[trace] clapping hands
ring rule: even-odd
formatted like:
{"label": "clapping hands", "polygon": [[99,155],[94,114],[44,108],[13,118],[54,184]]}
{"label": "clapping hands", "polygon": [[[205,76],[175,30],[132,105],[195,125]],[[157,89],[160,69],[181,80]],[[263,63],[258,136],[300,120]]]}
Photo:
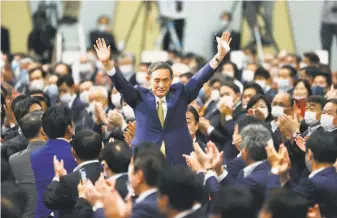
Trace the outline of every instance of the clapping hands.
{"label": "clapping hands", "polygon": [[59,161],[55,155],[53,159],[54,169],[55,177],[59,178],[63,176],[67,175],[67,171],[64,168],[64,162],[63,160]]}

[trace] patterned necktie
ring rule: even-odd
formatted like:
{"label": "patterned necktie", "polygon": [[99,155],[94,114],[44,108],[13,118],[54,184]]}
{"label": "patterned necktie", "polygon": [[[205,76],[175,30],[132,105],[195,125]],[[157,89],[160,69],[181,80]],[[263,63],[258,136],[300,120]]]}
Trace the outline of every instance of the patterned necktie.
{"label": "patterned necktie", "polygon": [[[158,103],[157,113],[162,127],[164,126],[164,111],[162,106],[163,102],[163,101],[161,98]],[[165,145],[164,141],[163,141],[160,149],[163,154],[165,155]]]}

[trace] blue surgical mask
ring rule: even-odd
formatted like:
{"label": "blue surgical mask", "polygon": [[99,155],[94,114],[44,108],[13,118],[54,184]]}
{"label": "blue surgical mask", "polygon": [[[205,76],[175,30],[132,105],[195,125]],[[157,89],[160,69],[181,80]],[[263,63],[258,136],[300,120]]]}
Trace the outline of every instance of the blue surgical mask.
{"label": "blue surgical mask", "polygon": [[12,72],[15,72],[18,67],[20,67],[20,65],[19,61],[15,60],[13,60],[11,64],[11,68]]}
{"label": "blue surgical mask", "polygon": [[318,86],[312,86],[312,94],[315,95],[321,95],[321,96],[325,95],[325,92],[324,87]]}

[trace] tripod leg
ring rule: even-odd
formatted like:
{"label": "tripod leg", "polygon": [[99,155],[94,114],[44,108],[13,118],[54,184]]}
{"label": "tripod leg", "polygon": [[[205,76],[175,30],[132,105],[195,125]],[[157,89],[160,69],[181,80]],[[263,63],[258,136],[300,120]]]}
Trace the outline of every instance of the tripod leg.
{"label": "tripod leg", "polygon": [[155,45],[155,49],[160,49],[161,46],[163,42],[165,36],[168,30],[167,31],[167,27],[162,27],[160,31],[160,33],[156,40]]}
{"label": "tripod leg", "polygon": [[177,49],[179,51],[183,50],[182,49],[182,47],[178,37],[174,26],[172,21],[171,21],[167,24],[168,26],[169,32],[172,40],[174,44],[175,49]]}
{"label": "tripod leg", "polygon": [[140,14],[143,4],[143,2],[140,2],[139,6],[133,18],[127,33],[125,39],[125,46],[123,47],[126,47],[132,33],[136,23]]}
{"label": "tripod leg", "polygon": [[148,2],[146,6],[145,14],[143,22],[142,36],[141,41],[141,47],[140,54],[141,54],[145,47],[146,43],[147,30],[147,26],[149,14],[150,12]]}

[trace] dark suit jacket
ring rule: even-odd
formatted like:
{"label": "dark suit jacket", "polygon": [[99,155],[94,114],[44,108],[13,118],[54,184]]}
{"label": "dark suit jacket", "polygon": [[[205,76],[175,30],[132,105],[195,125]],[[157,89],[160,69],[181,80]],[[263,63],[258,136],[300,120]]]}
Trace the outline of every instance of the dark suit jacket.
{"label": "dark suit jacket", "polygon": [[18,152],[22,151],[27,148],[28,144],[28,140],[26,138],[23,134],[19,134],[21,135],[16,136],[10,140],[4,141],[1,147],[1,157],[8,161],[10,156]]}
{"label": "dark suit jacket", "polygon": [[[232,31],[230,32],[232,40],[231,45],[231,51],[233,51],[240,50],[241,40],[241,34],[239,32],[235,31]],[[214,41],[212,46],[215,53],[217,52],[217,45],[216,41]],[[222,32],[226,30],[223,29],[221,30],[219,30],[216,35],[217,37],[221,37]],[[230,60],[230,52],[228,56],[227,54],[224,59],[224,61]]]}
{"label": "dark suit jacket", "polygon": [[31,165],[30,154],[34,151],[44,146],[46,142],[40,141],[35,141],[28,144],[28,147],[24,150],[14,154],[9,158],[9,162],[17,184],[23,188],[26,192],[28,197],[28,203],[26,207],[25,211],[22,217],[25,218],[32,218],[34,217],[37,199],[36,187],[35,182],[33,171]]}
{"label": "dark suit jacket", "polygon": [[[293,190],[299,193],[304,196],[314,204],[316,203],[319,204],[322,217],[337,217],[337,175],[335,167],[328,167],[310,178],[300,180],[299,184],[295,186],[287,186],[293,188]],[[280,179],[279,175],[271,174],[268,179],[268,189],[277,188],[275,187],[280,187]]]}
{"label": "dark suit jacket", "polygon": [[73,117],[74,125],[75,123],[75,128],[77,132],[83,129],[85,129],[85,120],[88,115],[86,110],[87,104],[83,103],[77,95],[71,107]]}
{"label": "dark suit jacket", "polygon": [[116,88],[123,96],[124,101],[134,109],[137,124],[137,128],[133,139],[132,144],[136,146],[143,142],[150,142],[155,143],[158,147],[161,147],[163,141],[165,142],[166,154],[166,158],[170,164],[186,164],[185,160],[182,156],[182,154],[188,154],[193,151],[192,144],[192,139],[189,133],[186,121],[186,111],[187,107],[197,96],[204,83],[205,83],[211,78],[215,71],[208,63],[191,78],[187,84],[177,83],[171,85],[169,93],[166,95],[167,111],[163,128],[161,124],[157,113],[155,97],[151,90],[137,86],[133,87],[124,77],[121,72],[117,69],[115,74],[110,77]]}
{"label": "dark suit jacket", "polygon": [[[324,128],[321,126],[314,131],[315,133],[316,131],[319,132],[324,132]],[[308,135],[309,130],[307,128],[302,134],[301,136],[304,137]]]}
{"label": "dark suit jacket", "polygon": [[268,99],[270,103],[274,100],[273,99],[277,93],[276,91],[271,88],[264,94],[267,96],[267,100]]}
{"label": "dark suit jacket", "polygon": [[8,29],[2,26],[1,27],[1,50],[5,53],[10,53],[10,35]]}
{"label": "dark suit jacket", "polygon": [[232,160],[227,164],[226,169],[228,172],[229,173],[230,173],[233,178],[237,178],[239,173],[240,173],[241,170],[247,166],[245,162],[243,161],[242,157],[238,157]]}
{"label": "dark suit jacket", "polygon": [[46,191],[48,186],[52,181],[54,174],[53,160],[54,154],[60,160],[64,160],[64,167],[67,172],[72,172],[77,165],[72,155],[71,149],[71,145],[63,139],[50,139],[43,147],[31,153],[31,163],[33,171],[36,184],[37,196],[36,217],[47,217],[52,211],[45,206],[43,200],[43,196]]}
{"label": "dark suit jacket", "polygon": [[[44,194],[44,204],[50,209],[59,211],[59,217],[70,218],[74,217],[73,211],[75,205],[78,198],[78,192],[77,187],[80,182],[81,178],[80,172],[78,168],[77,170],[63,177],[61,177],[59,182],[54,181],[49,185],[47,190]],[[91,180],[93,184],[97,181],[103,169],[100,163],[98,161],[96,162],[87,164],[81,167],[80,169],[84,169],[86,172],[87,178]]]}
{"label": "dark suit jacket", "polygon": [[18,127],[19,129],[18,125],[15,125],[15,126],[11,128],[6,131],[3,137],[4,141],[6,141],[15,137],[16,136],[20,135],[18,131]]}
{"label": "dark suit jacket", "polygon": [[105,42],[109,45],[110,45],[111,53],[114,54],[119,54],[119,53],[114,36],[109,32],[107,32],[96,30],[90,32],[90,39],[91,45],[93,45],[95,44],[97,39],[100,38],[104,38]]}

